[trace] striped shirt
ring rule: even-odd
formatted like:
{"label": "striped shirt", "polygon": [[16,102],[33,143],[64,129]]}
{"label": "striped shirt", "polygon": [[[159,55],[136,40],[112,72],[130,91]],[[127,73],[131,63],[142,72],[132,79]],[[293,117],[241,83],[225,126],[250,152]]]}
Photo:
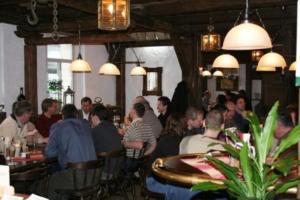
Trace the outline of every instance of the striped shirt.
{"label": "striped shirt", "polygon": [[[127,130],[124,136],[124,141],[141,141],[145,143],[147,143],[147,145],[156,143],[156,139],[152,131],[151,127],[147,124],[145,124],[141,118],[136,118],[131,124]],[[126,153],[127,157],[134,158],[139,158],[143,156],[144,150],[145,149],[140,150],[127,148],[126,151]],[[148,148],[147,146],[146,149]]]}

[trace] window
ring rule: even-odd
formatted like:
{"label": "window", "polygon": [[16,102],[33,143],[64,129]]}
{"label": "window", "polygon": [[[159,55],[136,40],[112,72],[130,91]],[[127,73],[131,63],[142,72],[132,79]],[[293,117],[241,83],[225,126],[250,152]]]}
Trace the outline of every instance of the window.
{"label": "window", "polygon": [[70,69],[70,65],[72,61],[73,53],[71,44],[61,44],[59,45],[48,45],[47,48],[47,70],[48,74],[47,78],[48,86],[48,93],[50,98],[53,98],[63,102],[63,97],[62,93],[69,87],[73,88],[73,75]]}
{"label": "window", "polygon": [[150,95],[154,95],[161,96],[162,94],[162,67],[150,68],[144,67],[147,73],[146,76],[143,76],[143,96]]}

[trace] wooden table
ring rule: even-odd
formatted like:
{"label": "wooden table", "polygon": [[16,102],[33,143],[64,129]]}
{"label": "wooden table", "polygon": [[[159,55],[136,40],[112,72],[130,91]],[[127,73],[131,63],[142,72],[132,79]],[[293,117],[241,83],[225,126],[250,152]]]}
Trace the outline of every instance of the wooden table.
{"label": "wooden table", "polygon": [[[217,184],[223,184],[222,180],[219,179],[215,179],[195,168],[181,161],[181,159],[186,158],[203,158],[205,154],[184,154],[186,155],[181,155],[157,159],[152,165],[152,171],[158,176],[168,181],[178,183],[189,186],[193,185],[197,183],[211,181],[209,182],[213,182]],[[215,156],[221,156],[220,154],[216,154]]]}

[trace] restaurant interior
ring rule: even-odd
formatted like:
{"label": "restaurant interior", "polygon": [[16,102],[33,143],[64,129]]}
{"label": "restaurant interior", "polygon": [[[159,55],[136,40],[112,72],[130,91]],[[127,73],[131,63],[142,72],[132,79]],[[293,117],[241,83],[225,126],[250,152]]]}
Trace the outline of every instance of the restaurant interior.
{"label": "restaurant interior", "polygon": [[[43,112],[41,105],[45,98],[58,99],[60,108],[67,104],[73,104],[80,110],[82,97],[90,97],[94,105],[101,104],[105,105],[113,111],[115,118],[121,125],[131,111],[134,99],[138,96],[142,96],[147,100],[155,115],[161,114],[157,110],[157,100],[161,95],[172,99],[181,83],[186,84],[187,90],[186,97],[188,104],[197,107],[203,106],[203,96],[209,91],[211,104],[216,103],[216,97],[229,91],[236,93],[243,90],[251,105],[251,111],[262,104],[268,112],[277,100],[279,103],[279,111],[288,107],[298,109],[299,96],[296,74],[296,48],[300,46],[297,40],[297,0],[291,0],[155,0],[0,0],[0,122],[12,114],[13,104],[22,94],[32,106],[32,122]],[[167,199],[159,194],[146,191],[143,195],[128,191],[124,191],[126,198],[139,199],[147,198],[160,199]],[[174,176],[189,186],[204,178],[194,177]],[[156,166],[167,160],[157,161],[152,173],[164,178],[172,176]],[[29,169],[23,166],[10,167],[11,173],[18,173]],[[254,27],[248,28],[233,29],[250,23]],[[47,160],[46,164],[51,164],[54,160]],[[141,187],[135,182],[132,187]],[[45,178],[40,171],[40,179]],[[205,198],[198,199],[210,199],[210,194]],[[22,190],[15,193],[26,193]],[[180,163],[181,168],[187,169]],[[190,173],[196,173],[194,169]],[[140,174],[146,173],[140,170]]]}

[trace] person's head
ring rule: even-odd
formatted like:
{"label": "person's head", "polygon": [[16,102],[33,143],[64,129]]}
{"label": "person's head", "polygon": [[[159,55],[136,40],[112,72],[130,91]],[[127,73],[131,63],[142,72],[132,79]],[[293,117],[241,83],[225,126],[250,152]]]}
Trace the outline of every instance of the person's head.
{"label": "person's head", "polygon": [[168,118],[166,124],[166,126],[164,132],[166,134],[172,134],[180,136],[183,136],[186,131],[186,122],[183,116],[179,114],[171,114]]}
{"label": "person's head", "polygon": [[62,115],[63,119],[77,118],[78,116],[78,112],[76,106],[73,104],[67,104],[63,106],[62,111]]}
{"label": "person's head", "polygon": [[168,107],[170,104],[171,103],[169,98],[165,96],[162,96],[158,98],[157,105],[157,111],[160,113],[165,114],[167,111]]}
{"label": "person's head", "polygon": [[236,109],[240,111],[245,111],[246,107],[246,101],[244,97],[240,96],[239,95],[236,99]]}
{"label": "person's head", "polygon": [[43,100],[41,105],[42,111],[43,113],[47,113],[51,115],[55,114],[55,113],[57,110],[57,100],[51,99],[52,98],[47,98]]}
{"label": "person's head", "polygon": [[142,118],[144,116],[145,110],[145,106],[141,103],[137,103],[133,104],[133,106],[130,112],[130,116],[133,120],[137,118]]}
{"label": "person's head", "polygon": [[216,106],[212,109],[217,110],[222,113],[224,121],[226,121],[228,113],[228,110],[226,106],[224,105],[218,105]]}
{"label": "person's head", "polygon": [[216,99],[217,104],[220,105],[225,105],[226,101],[227,101],[225,95],[221,94],[219,94]]}
{"label": "person's head", "polygon": [[104,121],[108,120],[109,116],[109,113],[105,106],[101,104],[100,104],[96,106],[91,110],[91,117],[92,123],[95,127],[96,126],[103,121]]}
{"label": "person's head", "polygon": [[278,139],[280,139],[287,135],[293,128],[294,126],[291,116],[290,116],[286,114],[279,114],[278,117],[277,122],[277,126],[275,130],[275,137]]}
{"label": "person's head", "polygon": [[23,124],[27,123],[29,120],[32,114],[32,106],[28,101],[24,100],[20,101],[19,101],[13,104],[13,113],[16,118]]}
{"label": "person's head", "polygon": [[189,107],[186,112],[185,117],[186,117],[186,121],[188,128],[188,129],[199,128],[203,126],[204,117],[204,113],[203,110],[195,108],[196,107]]}
{"label": "person's head", "polygon": [[133,104],[138,103],[139,103],[143,104],[146,110],[147,110],[151,109],[152,111],[152,109],[148,101],[142,96],[138,96],[133,100]]}
{"label": "person's head", "polygon": [[212,110],[207,113],[205,120],[206,128],[209,129],[213,130],[218,131],[221,129],[224,122],[224,120],[223,116],[221,112],[215,109]]}
{"label": "person's head", "polygon": [[227,109],[227,111],[226,120],[230,120],[233,119],[234,116],[236,112],[235,109],[236,111],[236,106],[234,102],[232,101],[227,101],[225,105]]}
{"label": "person's head", "polygon": [[91,98],[87,97],[83,97],[81,100],[81,108],[83,112],[87,114],[90,113],[90,112],[92,108],[92,102]]}

